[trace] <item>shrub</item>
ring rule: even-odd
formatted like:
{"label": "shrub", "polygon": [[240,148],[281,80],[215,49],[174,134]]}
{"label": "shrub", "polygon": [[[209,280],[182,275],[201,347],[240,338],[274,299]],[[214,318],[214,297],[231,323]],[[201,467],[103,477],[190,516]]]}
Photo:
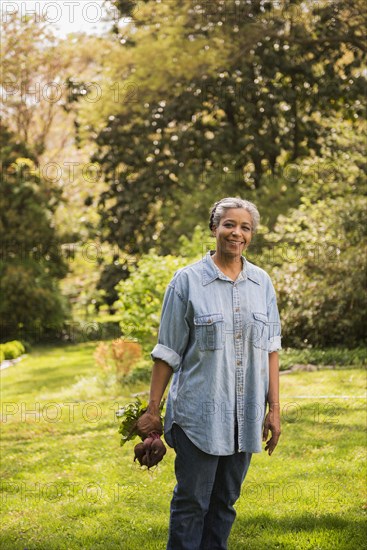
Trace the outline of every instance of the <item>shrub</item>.
{"label": "shrub", "polygon": [[161,310],[165,289],[176,271],[180,268],[190,263],[187,258],[171,256],[159,256],[152,251],[149,255],[143,256],[131,273],[129,279],[120,282],[117,286],[119,300],[115,305],[121,321],[120,325],[122,333],[127,331],[138,340],[145,352],[150,352],[156,343],[158,332]]}
{"label": "shrub", "polygon": [[366,349],[361,347],[353,349],[335,347],[322,349],[318,348],[307,348],[301,349],[285,348],[280,353],[281,370],[285,370],[290,368],[295,364],[312,364],[320,366],[326,365],[330,366],[341,367],[351,366],[356,367],[363,367],[367,361],[367,353]]}
{"label": "shrub", "polygon": [[25,353],[25,346],[19,341],[15,340],[0,345],[0,362],[4,360],[9,360],[14,359],[20,356]]}
{"label": "shrub", "polygon": [[122,339],[116,339],[109,343],[104,342],[100,342],[95,351],[94,357],[96,362],[107,376],[113,374],[116,378],[117,381],[121,381],[129,374],[133,367],[142,357],[142,350],[140,345],[136,342],[127,341]]}
{"label": "shrub", "polygon": [[4,128],[0,134],[0,163],[2,167],[0,206],[1,215],[0,228],[2,235],[2,253],[0,259],[0,290],[2,298],[0,302],[0,322],[3,338],[7,340],[24,337],[28,340],[38,341],[52,329],[59,329],[68,314],[68,306],[60,291],[59,282],[66,274],[68,267],[63,257],[61,248],[62,240],[56,229],[54,214],[61,197],[62,191],[60,187],[40,177],[36,162],[27,147],[14,133]]}
{"label": "shrub", "polygon": [[150,382],[152,370],[152,362],[142,359],[135,365],[133,370],[127,375],[122,380],[124,384],[148,383]]}
{"label": "shrub", "polygon": [[363,221],[366,203],[364,198],[351,192],[349,197],[328,197],[313,202],[305,197],[300,207],[286,216],[280,216],[274,231],[269,237],[274,244],[274,263],[268,269],[277,291],[285,346],[344,347],[354,348],[362,345],[365,341],[365,329],[367,318],[365,283],[367,241],[366,236],[366,227]]}
{"label": "shrub", "polygon": [[97,347],[94,353],[94,358],[96,363],[104,372],[108,372],[112,370],[112,365],[110,347],[106,342],[100,342]]}
{"label": "shrub", "polygon": [[112,342],[111,346],[112,354],[116,367],[116,373],[118,378],[125,376],[129,373],[133,365],[142,357],[142,353],[141,346],[137,342],[133,342],[125,341],[121,339],[117,339]]}

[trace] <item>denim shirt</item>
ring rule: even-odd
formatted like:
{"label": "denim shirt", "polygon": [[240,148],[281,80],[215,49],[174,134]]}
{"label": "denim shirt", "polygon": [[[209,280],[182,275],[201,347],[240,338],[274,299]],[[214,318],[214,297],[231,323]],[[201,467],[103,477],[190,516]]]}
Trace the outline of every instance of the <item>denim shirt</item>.
{"label": "denim shirt", "polygon": [[166,291],[163,303],[158,341],[151,354],[153,359],[161,359],[170,365],[174,372],[168,395],[164,429],[166,442],[172,447],[171,428],[173,422],[177,423],[196,446],[204,452],[214,455],[231,455],[237,451],[262,452],[262,432],[269,382],[269,353],[281,349],[280,322],[274,288],[267,273],[242,257],[242,270],[235,282],[220,271],[210,256],[215,252],[209,251],[203,259],[176,272]]}

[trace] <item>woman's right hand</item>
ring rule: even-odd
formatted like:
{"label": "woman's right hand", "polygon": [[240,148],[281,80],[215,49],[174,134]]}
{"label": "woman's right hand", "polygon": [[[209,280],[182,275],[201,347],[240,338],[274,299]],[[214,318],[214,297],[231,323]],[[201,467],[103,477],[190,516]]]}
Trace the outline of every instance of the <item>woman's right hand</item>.
{"label": "woman's right hand", "polygon": [[147,437],[151,432],[155,432],[162,436],[163,428],[160,416],[160,414],[155,412],[150,412],[149,409],[138,419],[136,427],[138,435],[143,438]]}

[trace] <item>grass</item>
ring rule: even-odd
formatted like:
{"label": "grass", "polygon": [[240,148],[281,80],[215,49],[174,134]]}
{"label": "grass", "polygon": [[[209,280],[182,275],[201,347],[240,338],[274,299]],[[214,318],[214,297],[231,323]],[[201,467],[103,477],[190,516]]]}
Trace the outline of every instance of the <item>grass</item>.
{"label": "grass", "polygon": [[[119,393],[113,385],[101,381],[92,356],[97,343],[91,342],[72,346],[38,348],[20,363],[1,372],[2,400],[2,424],[1,497],[2,501],[1,550],[146,549],[164,549],[166,543],[170,500],[175,481],[173,470],[174,453],[170,448],[164,460],[153,472],[141,470],[132,460],[134,442],[119,447],[118,425],[114,413],[118,407],[131,400],[134,392],[147,390],[146,384],[125,387]],[[295,550],[366,549],[365,513],[365,399],[365,370],[351,367],[313,372],[299,372],[282,376],[282,441],[271,458],[264,453],[255,455],[236,507],[238,515],[230,537],[229,550],[261,550],[265,548]]]}

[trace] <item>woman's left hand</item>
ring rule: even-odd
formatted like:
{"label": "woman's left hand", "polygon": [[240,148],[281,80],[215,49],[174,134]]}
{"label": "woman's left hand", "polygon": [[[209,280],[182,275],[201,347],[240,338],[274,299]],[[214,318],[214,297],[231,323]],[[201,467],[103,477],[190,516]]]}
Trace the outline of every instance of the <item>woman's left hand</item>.
{"label": "woman's left hand", "polygon": [[[280,411],[279,407],[269,410],[265,418],[263,430],[263,441],[266,441],[265,451],[268,451],[269,456],[272,454],[278,442],[279,438],[281,434],[280,425]],[[269,429],[271,433],[271,438],[268,440]]]}

